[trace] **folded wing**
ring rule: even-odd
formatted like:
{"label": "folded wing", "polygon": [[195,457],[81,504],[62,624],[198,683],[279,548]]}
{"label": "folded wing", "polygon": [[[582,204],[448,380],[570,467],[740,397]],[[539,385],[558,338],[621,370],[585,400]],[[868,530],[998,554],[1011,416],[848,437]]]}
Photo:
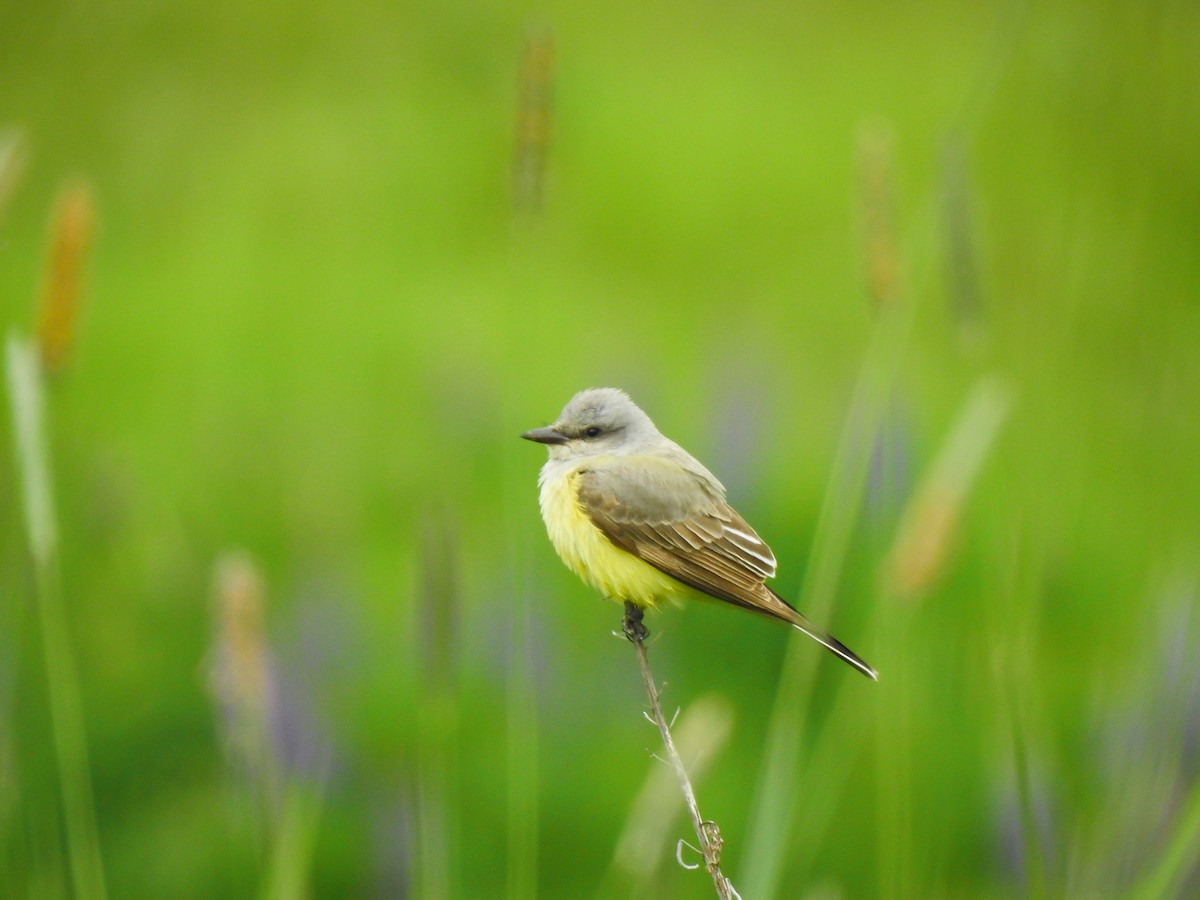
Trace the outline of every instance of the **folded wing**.
{"label": "folded wing", "polygon": [[868,676],[876,678],[875,671],[836,639],[815,626],[763,583],[776,574],[776,556],[754,530],[725,500],[720,486],[673,461],[644,456],[635,463],[623,458],[581,472],[579,498],[586,515],[614,545],[636,556],[690,587],[740,607],[780,619],[809,635]]}

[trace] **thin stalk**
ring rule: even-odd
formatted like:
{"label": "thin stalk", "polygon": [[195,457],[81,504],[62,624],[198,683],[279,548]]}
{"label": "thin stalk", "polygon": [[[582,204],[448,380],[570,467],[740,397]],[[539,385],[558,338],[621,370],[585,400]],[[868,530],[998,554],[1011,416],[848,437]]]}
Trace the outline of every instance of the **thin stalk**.
{"label": "thin stalk", "polygon": [[516,591],[515,598],[518,625],[512,638],[512,659],[509,667],[506,699],[507,711],[507,759],[508,791],[506,896],[515,900],[537,897],[538,812],[536,803],[538,779],[538,751],[537,706],[532,641],[533,625],[529,602],[524,591]]}
{"label": "thin stalk", "polygon": [[705,867],[712,878],[717,896],[723,900],[733,900],[740,897],[729,880],[720,870],[720,860],[724,842],[716,822],[704,820],[700,813],[691,781],[674,744],[669,725],[663,714],[658,690],[650,667],[644,641],[649,632],[642,622],[644,609],[626,600],[622,631],[634,645],[651,709],[651,716],[660,733],[670,763],[679,782],[685,805],[698,840]]}
{"label": "thin stalk", "polygon": [[[868,437],[877,432],[893,378],[897,358],[910,326],[912,304],[893,305],[881,311],[871,345],[860,373],[813,538],[813,549],[797,607],[818,622],[828,621],[850,547],[866,483],[872,445]],[[744,868],[752,896],[771,897],[778,892],[802,790],[801,758],[804,753],[804,719],[796,711],[806,709],[812,691],[818,659],[806,642],[793,641],[786,654],[769,721],[762,768],[752,805],[750,835]]]}
{"label": "thin stalk", "polygon": [[882,656],[891,661],[888,686],[892,701],[876,705],[878,802],[877,807],[878,837],[878,896],[882,898],[906,898],[915,894],[913,829],[912,790],[913,725],[910,704],[914,682],[903,652],[896,649],[907,647],[909,609],[895,610],[886,635],[889,645]]}
{"label": "thin stalk", "polygon": [[[671,840],[679,808],[679,793],[674,773],[661,765],[656,756],[640,790],[630,806],[629,813],[616,845],[609,870],[597,896],[627,899],[635,896],[648,897],[656,896],[654,887],[645,876],[658,871]],[[713,765],[731,734],[734,718],[734,703],[719,694],[710,694],[699,698],[675,716],[672,731],[680,756],[688,760],[690,775],[694,782],[700,781]]]}
{"label": "thin stalk", "polygon": [[1036,898],[1048,897],[1043,847],[1038,827],[1027,747],[1023,730],[1016,688],[1010,680],[1007,692],[1007,697],[1012,730],[1013,756],[1017,784],[1023,853],[1028,865],[1030,896]]}
{"label": "thin stalk", "polygon": [[[505,454],[502,487],[509,558],[514,560],[517,612],[511,634],[507,690],[507,830],[506,897],[523,899],[537,897],[540,832],[538,800],[539,762],[539,727],[537,715],[537,679],[532,607],[528,597],[526,533],[512,511],[523,507],[510,499],[527,496],[526,463],[523,456],[518,470],[515,454],[511,448]],[[552,30],[532,27],[527,33],[519,63],[511,179],[513,205],[510,285],[513,307],[530,311],[529,322],[550,322],[554,316],[536,314],[545,299],[540,280],[541,225],[554,114],[556,47]],[[525,357],[516,344],[509,343],[506,371],[522,371]],[[506,409],[503,433],[516,435],[529,426],[522,422],[523,413],[514,419]],[[537,346],[539,336],[527,333],[528,342],[519,346]],[[505,446],[516,447],[517,440]]]}
{"label": "thin stalk", "polygon": [[289,784],[279,824],[276,831],[267,878],[261,896],[262,900],[289,900],[309,896],[309,875],[323,799],[322,779],[315,783],[303,783],[294,780]]}
{"label": "thin stalk", "polygon": [[1200,856],[1200,781],[1193,786],[1179,817],[1178,824],[1162,856],[1130,894],[1135,900],[1151,900],[1155,898],[1177,896],[1176,892],[1182,890],[1182,883]]}
{"label": "thin stalk", "polygon": [[40,364],[29,342],[10,333],[7,343],[7,373],[24,504],[26,528],[34,569],[34,585],[39,616],[55,755],[62,798],[68,855],[74,894],[78,897],[105,898],[105,881],[96,825],[85,729],[76,670],[63,608],[57,556],[58,541],[48,455],[43,432],[44,404]]}

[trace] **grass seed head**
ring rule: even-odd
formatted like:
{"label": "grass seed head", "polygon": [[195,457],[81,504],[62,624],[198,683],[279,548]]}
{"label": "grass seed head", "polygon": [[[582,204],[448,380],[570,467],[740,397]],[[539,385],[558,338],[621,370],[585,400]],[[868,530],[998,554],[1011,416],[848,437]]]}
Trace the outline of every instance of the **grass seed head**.
{"label": "grass seed head", "polygon": [[59,373],[69,357],[78,327],[79,310],[84,284],[86,263],[92,240],[95,222],[94,202],[91,189],[86,183],[77,182],[64,188],[58,197],[51,224],[49,246],[36,323],[37,342],[43,367],[49,376]]}

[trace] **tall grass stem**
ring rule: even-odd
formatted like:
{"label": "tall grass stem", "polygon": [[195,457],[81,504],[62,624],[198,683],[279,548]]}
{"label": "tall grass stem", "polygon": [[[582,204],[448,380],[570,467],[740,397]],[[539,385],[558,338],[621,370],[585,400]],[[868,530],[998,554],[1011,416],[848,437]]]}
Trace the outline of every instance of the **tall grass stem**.
{"label": "tall grass stem", "polygon": [[[867,480],[873,444],[870,436],[877,432],[887,400],[898,355],[911,324],[912,304],[894,304],[880,309],[873,337],[853,395],[813,539],[813,547],[797,607],[816,622],[827,621],[849,551]],[[778,891],[800,792],[797,774],[803,749],[802,716],[812,689],[818,659],[807,642],[795,641],[788,648],[769,720],[763,763],[752,806],[745,865],[747,894],[756,897],[773,897]]]}
{"label": "tall grass stem", "polygon": [[41,368],[37,354],[28,341],[10,332],[6,345],[6,370],[24,507],[26,531],[34,569],[34,589],[39,617],[56,762],[63,807],[70,872],[75,897],[94,899],[106,897],[105,880],[96,823],[85,727],[75,663],[63,607],[58,558],[58,541],[49,457],[44,430],[45,409]]}

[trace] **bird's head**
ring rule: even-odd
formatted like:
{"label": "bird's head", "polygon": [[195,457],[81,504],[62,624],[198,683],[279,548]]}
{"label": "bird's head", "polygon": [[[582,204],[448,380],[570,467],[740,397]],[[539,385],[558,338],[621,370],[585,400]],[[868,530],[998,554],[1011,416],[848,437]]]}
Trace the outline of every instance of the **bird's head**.
{"label": "bird's head", "polygon": [[580,392],[572,398],[552,425],[532,430],[520,435],[525,439],[545,444],[552,459],[566,459],[589,456],[631,454],[641,452],[661,436],[651,420],[623,391],[613,388],[596,388]]}

